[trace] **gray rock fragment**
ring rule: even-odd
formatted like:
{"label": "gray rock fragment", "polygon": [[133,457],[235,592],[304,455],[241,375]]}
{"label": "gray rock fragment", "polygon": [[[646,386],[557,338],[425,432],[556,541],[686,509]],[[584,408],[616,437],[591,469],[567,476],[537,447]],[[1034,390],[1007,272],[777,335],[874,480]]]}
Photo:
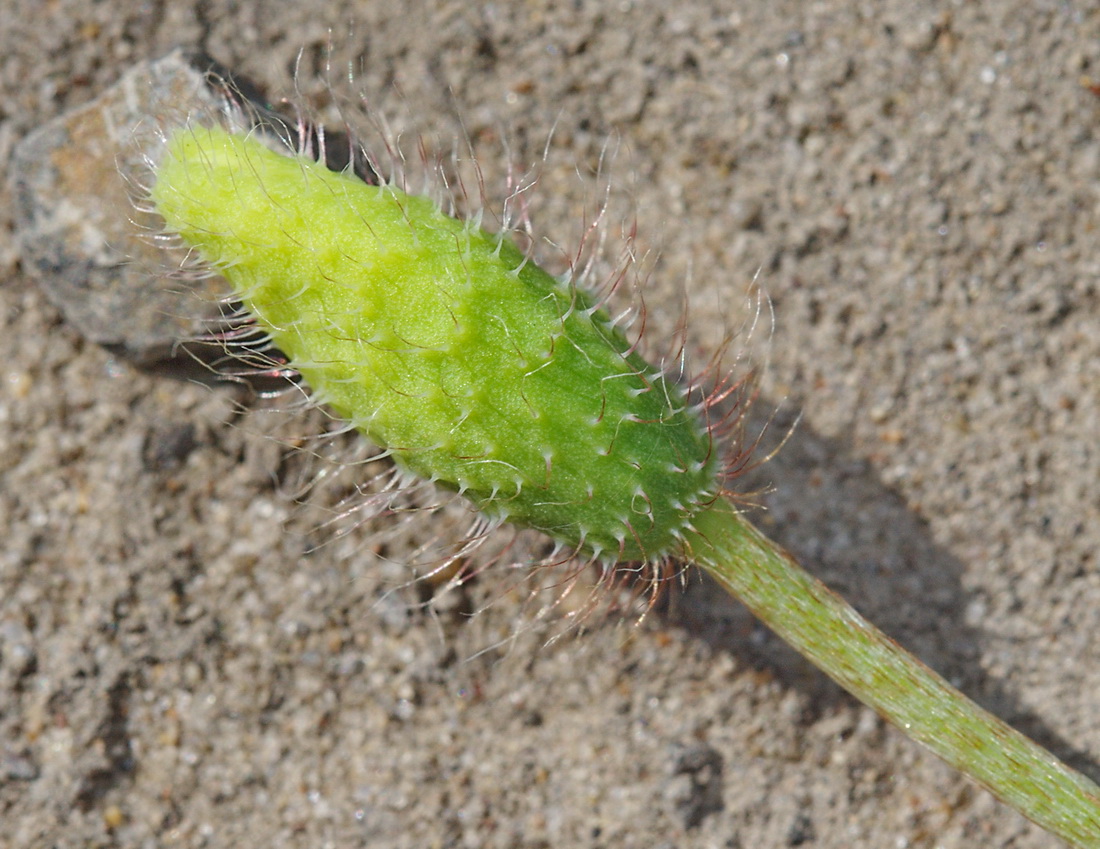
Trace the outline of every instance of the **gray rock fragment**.
{"label": "gray rock fragment", "polygon": [[[227,360],[225,345],[198,342],[220,318],[219,298],[230,290],[220,277],[180,272],[187,264],[187,250],[157,237],[161,223],[155,215],[138,210],[133,201],[150,176],[146,156],[156,149],[157,134],[197,116],[240,131],[257,132],[272,148],[289,153],[303,151],[337,169],[347,167],[353,148],[342,133],[325,136],[306,122],[284,118],[269,106],[255,88],[201,54],[180,49],[160,59],[138,64],[93,102],[55,118],[20,141],[13,154],[11,166],[17,239],[23,263],[66,319],[86,337],[145,368],[209,379],[211,363]],[[213,370],[231,374],[249,370],[220,362]],[[365,167],[356,159],[354,170],[369,181]]]}
{"label": "gray rock fragment", "polygon": [[36,276],[44,292],[84,336],[146,366],[171,355],[173,343],[200,335],[204,319],[214,315],[217,294],[224,292],[224,283],[215,277],[185,282],[173,277],[170,270],[182,260],[153,242],[156,221],[134,210],[126,182],[141,179],[140,128],[152,129],[173,115],[199,110],[212,114],[229,114],[233,103],[213,85],[201,58],[180,50],[154,62],[137,65],[92,103],[56,118],[27,136],[14,150],[11,168],[17,232],[24,267]]}

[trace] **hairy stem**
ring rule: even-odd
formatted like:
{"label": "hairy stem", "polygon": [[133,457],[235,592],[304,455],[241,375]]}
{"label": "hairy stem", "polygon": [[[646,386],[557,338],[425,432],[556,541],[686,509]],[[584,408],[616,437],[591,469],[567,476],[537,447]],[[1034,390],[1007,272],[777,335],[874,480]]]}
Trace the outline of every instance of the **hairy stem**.
{"label": "hairy stem", "polygon": [[695,518],[694,529],[684,542],[688,558],[708,571],[775,632],[857,698],[1032,821],[1078,847],[1100,847],[1100,787],[973,702],[863,618],[851,606],[799,566],[789,554],[758,531],[728,503],[718,502]]}

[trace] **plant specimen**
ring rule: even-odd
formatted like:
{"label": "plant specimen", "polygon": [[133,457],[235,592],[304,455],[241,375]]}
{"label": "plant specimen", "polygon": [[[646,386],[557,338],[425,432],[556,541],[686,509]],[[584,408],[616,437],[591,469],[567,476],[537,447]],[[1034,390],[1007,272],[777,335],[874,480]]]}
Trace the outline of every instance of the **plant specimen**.
{"label": "plant specimen", "polygon": [[483,514],[487,527],[506,522],[548,533],[563,554],[605,565],[692,563],[711,573],[768,625],[853,694],[1029,818],[1077,846],[1100,846],[1100,788],[970,701],[873,627],[754,528],[738,509],[723,464],[722,427],[709,423],[716,397],[695,398],[661,368],[644,360],[598,298],[569,277],[555,278],[543,270],[503,232],[486,232],[479,220],[451,217],[435,202],[384,180],[372,186],[353,174],[333,172],[310,156],[274,152],[255,137],[199,119],[162,130],[159,149],[150,154],[149,206],[165,221],[165,230],[230,282],[236,299],[309,386],[313,397],[385,450],[401,470],[464,496]]}

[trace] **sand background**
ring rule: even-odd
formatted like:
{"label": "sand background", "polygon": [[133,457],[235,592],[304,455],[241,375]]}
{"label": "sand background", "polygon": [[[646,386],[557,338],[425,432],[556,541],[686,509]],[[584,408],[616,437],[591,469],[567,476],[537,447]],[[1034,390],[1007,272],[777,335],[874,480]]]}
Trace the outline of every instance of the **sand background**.
{"label": "sand background", "polygon": [[[623,142],[615,168],[636,199],[640,248],[660,253],[645,291],[656,339],[668,337],[688,296],[693,350],[702,353],[741,319],[744,291],[758,270],[777,313],[759,407],[803,420],[778,457],[745,483],[775,485],[759,523],[870,617],[971,694],[1097,780],[1100,776],[1100,257],[1090,248],[1099,220],[1100,9],[1084,3],[995,0],[983,3],[846,2],[658,3],[384,3],[2,2],[0,11],[0,160],[34,126],[93,97],[131,65],[183,44],[198,46],[279,96],[299,92],[325,110],[325,46],[365,62],[355,85],[446,140],[463,124],[491,175],[499,173],[501,127],[519,163],[537,160],[554,126],[539,228],[565,245],[576,239],[583,189],[569,163],[593,164],[610,133]],[[294,461],[268,436],[271,415],[233,413],[233,394],[142,374],[74,332],[21,268],[4,187],[0,208],[0,846],[737,847],[1044,847],[1058,845],[857,705],[725,598],[696,581],[640,627],[629,617],[602,617],[577,637],[546,644],[558,623],[525,622],[522,598],[488,576],[465,597],[424,607],[416,587],[392,593],[396,571],[371,553],[371,528],[310,553],[312,513],[291,502],[277,474]]]}

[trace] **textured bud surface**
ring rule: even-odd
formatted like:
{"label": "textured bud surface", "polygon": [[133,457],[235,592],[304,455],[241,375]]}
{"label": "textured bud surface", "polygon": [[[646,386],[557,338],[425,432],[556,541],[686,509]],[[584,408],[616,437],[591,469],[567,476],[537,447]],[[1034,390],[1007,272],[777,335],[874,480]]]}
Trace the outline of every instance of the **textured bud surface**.
{"label": "textured bud surface", "polygon": [[716,494],[718,462],[708,433],[679,390],[640,356],[589,295],[529,262],[510,240],[443,214],[431,200],[330,171],[309,159],[280,155],[247,138],[204,127],[187,127],[170,135],[150,194],[169,230],[177,233],[228,279],[240,297],[313,389],[314,397],[353,423],[405,468],[464,494],[489,516],[542,530],[566,545],[628,559],[658,557],[674,545],[693,514]]}

